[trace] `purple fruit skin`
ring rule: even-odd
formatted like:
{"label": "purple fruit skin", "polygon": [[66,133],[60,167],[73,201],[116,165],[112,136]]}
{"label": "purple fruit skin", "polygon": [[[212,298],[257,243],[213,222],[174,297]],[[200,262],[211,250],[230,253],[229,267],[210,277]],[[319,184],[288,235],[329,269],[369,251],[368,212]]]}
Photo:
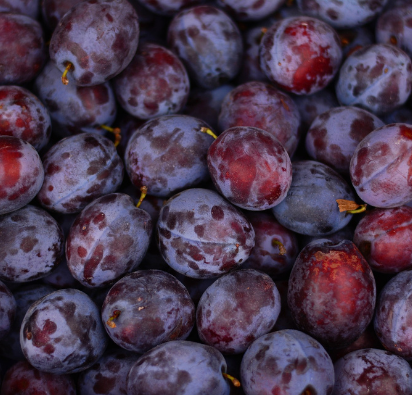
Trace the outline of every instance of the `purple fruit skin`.
{"label": "purple fruit skin", "polygon": [[36,301],[28,310],[23,320],[20,331],[20,341],[23,353],[32,366],[42,371],[58,374],[64,374],[77,373],[90,367],[102,356],[106,348],[107,342],[106,334],[100,319],[100,313],[94,302],[84,293],[78,290],[70,289],[56,291]]}
{"label": "purple fruit skin", "polygon": [[176,14],[169,26],[168,35],[168,43],[170,48],[182,59],[194,81],[203,88],[213,89],[227,82],[235,77],[240,68],[243,52],[243,46],[240,32],[233,20],[222,11],[209,5],[193,7]]}
{"label": "purple fruit skin", "polygon": [[390,112],[405,103],[411,93],[412,77],[412,65],[411,60],[405,52],[392,45],[386,44],[374,44],[355,51],[347,58],[340,68],[338,80],[336,84],[336,93],[338,100],[342,105],[349,106],[358,106],[376,114],[382,114]]}
{"label": "purple fruit skin", "polygon": [[145,255],[149,245],[152,231],[152,223],[150,215],[145,211],[136,207],[133,201],[129,196],[124,194],[115,193],[102,196],[88,205],[75,220],[71,228],[66,244],[66,254],[68,266],[75,279],[85,286],[90,287],[97,287],[109,285],[121,276],[136,269]]}
{"label": "purple fruit skin", "polygon": [[79,3],[85,0],[42,0],[40,5],[41,9],[42,19],[47,27],[52,31],[57,27],[58,23],[65,13],[69,11],[71,8]]}
{"label": "purple fruit skin", "polygon": [[13,295],[8,288],[4,283],[0,281],[0,339],[4,338],[10,331],[14,320],[16,315],[17,306],[16,301]]}
{"label": "purple fruit skin", "polygon": [[260,62],[262,70],[270,80],[286,90],[299,95],[307,95],[320,91],[330,83],[339,69],[342,58],[342,52],[339,37],[331,26],[320,20],[306,16],[286,18],[274,23],[264,35],[260,45]]}
{"label": "purple fruit skin", "polygon": [[0,136],[0,215],[12,212],[21,208],[28,204],[37,194],[41,188],[44,180],[44,169],[39,155],[31,144],[16,137],[6,136]]}
{"label": "purple fruit skin", "polygon": [[1,395],[22,395],[26,394],[57,395],[76,395],[76,386],[75,379],[68,375],[59,375],[40,371],[32,366],[26,360],[20,361],[13,365],[5,374],[1,389]]}
{"label": "purple fruit skin", "polygon": [[125,154],[125,164],[127,172],[133,185],[139,189],[146,185],[149,194],[160,197],[168,197],[179,191],[198,184],[209,179],[209,173],[207,167],[207,151],[213,141],[213,137],[201,132],[201,128],[210,128],[204,121],[187,115],[163,115],[147,122],[135,130],[128,143]]}
{"label": "purple fruit skin", "polygon": [[49,113],[38,97],[37,97],[28,90],[18,86],[2,86],[0,89],[0,135],[6,135],[18,137],[30,143],[39,152],[49,141],[51,134],[51,121]]}
{"label": "purple fruit skin", "polygon": [[[117,110],[115,96],[112,88],[110,84],[106,83],[88,87],[80,87],[70,82],[67,86],[63,85],[61,81],[61,73],[52,62],[48,62],[36,79],[34,87],[40,99],[46,107],[50,114],[53,125],[53,134],[60,137],[65,137],[83,132],[103,134],[107,132],[100,125],[111,126],[116,118]],[[67,79],[71,80],[70,74]]]}
{"label": "purple fruit skin", "polygon": [[376,285],[372,270],[355,245],[349,239],[336,244],[326,239],[319,239],[307,245],[300,253],[292,269],[288,286],[288,305],[298,329],[306,332],[331,349],[343,348],[357,339],[366,328],[373,318],[376,298]]}
{"label": "purple fruit skin", "polygon": [[125,350],[115,349],[114,350],[107,352],[99,359],[97,363],[90,368],[80,373],[77,381],[78,395],[98,395],[102,394],[109,395],[127,395],[127,376],[131,368],[140,356],[139,354],[133,353]]}
{"label": "purple fruit skin", "polygon": [[0,278],[6,281],[22,283],[35,280],[46,276],[60,263],[64,250],[64,237],[61,229],[57,222],[49,213],[42,209],[31,205],[28,205],[18,210],[0,217],[0,237],[2,241],[0,245]]}
{"label": "purple fruit skin", "polygon": [[412,388],[412,370],[407,361],[400,357],[384,350],[370,348],[366,348],[349,353],[334,363],[335,371],[335,382],[333,395],[362,394],[370,393],[376,395],[385,395],[389,394],[398,395],[409,395]]}
{"label": "purple fruit skin", "polygon": [[412,328],[411,324],[412,320],[412,271],[408,270],[398,274],[387,283],[379,295],[374,322],[375,331],[378,337],[385,349],[395,354],[400,356],[408,361],[412,361]]}
{"label": "purple fruit skin", "polygon": [[145,353],[131,368],[127,379],[127,395],[134,395],[192,395],[196,394],[219,395],[230,395],[230,385],[223,377],[222,372],[226,372],[226,363],[222,354],[213,347],[189,341],[180,340],[162,344]]}
{"label": "purple fruit skin", "polygon": [[29,307],[39,299],[52,292],[56,291],[56,289],[50,286],[41,284],[30,284],[30,283],[22,286],[17,290],[12,293],[16,301],[17,306],[15,319],[13,320],[10,332],[1,339],[0,340],[0,356],[13,360],[21,360],[25,359],[20,343],[20,330],[23,319]]}
{"label": "purple fruit skin", "polygon": [[123,179],[123,165],[114,145],[109,139],[99,135],[87,133],[82,133],[59,141],[45,154],[44,159],[45,175],[44,182],[38,196],[40,203],[47,209],[63,213],[71,213],[80,212],[88,203],[101,196],[116,191]]}
{"label": "purple fruit skin", "polygon": [[4,13],[8,12],[9,13],[23,14],[28,16],[34,19],[37,19],[39,12],[39,0],[0,0],[0,12]]}
{"label": "purple fruit skin", "polygon": [[0,12],[0,57],[2,64],[0,71],[0,85],[13,84],[22,84],[32,80],[40,71],[46,60],[46,54],[42,28],[39,22],[25,15],[6,13]]}
{"label": "purple fruit skin", "polygon": [[363,25],[373,20],[383,9],[389,0],[362,0],[340,1],[318,0],[297,0],[299,9],[304,13],[323,20],[332,26],[338,29],[348,28],[352,28]]}
{"label": "purple fruit skin", "polygon": [[412,200],[412,125],[404,124],[390,124],[375,130],[366,136],[359,144],[356,148],[350,163],[350,174],[353,186],[361,199],[368,204],[376,207],[385,208],[398,207]]}
{"label": "purple fruit skin", "polygon": [[252,269],[244,269],[229,273],[217,279],[203,294],[199,302],[196,313],[197,330],[201,341],[216,348],[223,353],[230,354],[242,354],[254,340],[270,331],[275,324],[280,312],[281,305],[279,293],[275,284],[268,275]]}
{"label": "purple fruit skin", "polygon": [[89,0],[77,4],[64,15],[53,33],[49,46],[50,58],[63,73],[69,61],[73,66],[69,74],[74,78],[76,85],[85,86],[90,86],[104,83],[118,74],[129,64],[136,52],[138,44],[139,31],[138,16],[131,4],[126,0],[119,0],[115,2],[107,0]]}
{"label": "purple fruit skin", "polygon": [[277,89],[271,84],[264,82],[252,81],[239,85],[227,94],[222,103],[218,121],[219,123],[219,129],[222,133],[229,128],[237,126],[250,126],[265,130],[277,138],[287,151],[291,158],[296,149],[300,138],[300,125],[301,121],[299,111],[291,97]]}
{"label": "purple fruit skin", "polygon": [[[127,275],[120,280],[111,288],[104,301],[101,314],[105,328],[111,339],[122,348],[139,353],[143,353],[162,343],[174,340],[183,340],[187,338],[193,328],[195,320],[195,309],[194,304],[186,288],[174,277],[170,274],[159,270],[140,270]],[[113,320],[115,327],[109,326],[109,320],[117,309],[121,314]]]}
{"label": "purple fruit skin", "polygon": [[296,330],[286,329],[267,334],[254,341],[243,356],[240,374],[243,389],[246,395],[275,394],[331,394],[334,382],[334,371],[332,362],[330,357],[323,347],[316,340],[304,333]]}
{"label": "purple fruit skin", "polygon": [[152,43],[143,43],[139,48],[134,58],[124,71],[114,79],[114,87],[117,98],[121,106],[129,113],[140,119],[150,119],[158,116],[177,113],[182,109],[188,98],[190,86],[189,78],[186,70],[182,63],[176,55],[166,48],[160,45]]}
{"label": "purple fruit skin", "polygon": [[285,1],[285,0],[217,0],[216,3],[226,11],[230,14],[234,15],[235,19],[241,21],[249,21],[260,20],[268,17],[280,8]]}
{"label": "purple fruit skin", "polygon": [[340,173],[349,173],[350,161],[357,146],[366,135],[385,124],[379,118],[365,110],[350,106],[344,106],[331,109],[322,113],[313,121],[307,134],[305,143],[307,152],[312,158],[328,165]]}
{"label": "purple fruit skin", "polygon": [[226,130],[213,142],[208,151],[208,167],[213,182],[217,190],[234,205],[247,210],[256,211],[262,211],[273,207],[281,203],[285,199],[292,182],[292,165],[287,151],[277,138],[264,130],[247,126],[236,126]]}
{"label": "purple fruit skin", "polygon": [[170,198],[162,208],[157,226],[159,250],[167,263],[175,270],[189,277],[198,278],[210,278],[217,277],[241,265],[248,257],[255,243],[254,240],[255,234],[251,224],[244,215],[217,193],[209,190],[198,188],[193,188],[180,193]]}

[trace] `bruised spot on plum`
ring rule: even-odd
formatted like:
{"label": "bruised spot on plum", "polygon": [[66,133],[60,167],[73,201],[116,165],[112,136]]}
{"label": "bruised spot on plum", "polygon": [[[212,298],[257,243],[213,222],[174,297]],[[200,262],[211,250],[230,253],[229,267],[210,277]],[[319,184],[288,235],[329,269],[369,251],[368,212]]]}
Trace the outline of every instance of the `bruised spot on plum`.
{"label": "bruised spot on plum", "polygon": [[216,205],[212,207],[211,212],[212,218],[218,221],[220,221],[224,219],[224,212],[222,208]]}

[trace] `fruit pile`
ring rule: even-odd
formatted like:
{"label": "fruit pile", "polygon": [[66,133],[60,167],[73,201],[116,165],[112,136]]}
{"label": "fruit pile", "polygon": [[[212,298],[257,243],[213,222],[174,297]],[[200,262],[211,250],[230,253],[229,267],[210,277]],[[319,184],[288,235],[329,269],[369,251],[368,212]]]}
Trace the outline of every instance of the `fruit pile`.
{"label": "fruit pile", "polygon": [[202,395],[308,395],[339,394],[412,395],[412,0],[0,0],[0,395]]}

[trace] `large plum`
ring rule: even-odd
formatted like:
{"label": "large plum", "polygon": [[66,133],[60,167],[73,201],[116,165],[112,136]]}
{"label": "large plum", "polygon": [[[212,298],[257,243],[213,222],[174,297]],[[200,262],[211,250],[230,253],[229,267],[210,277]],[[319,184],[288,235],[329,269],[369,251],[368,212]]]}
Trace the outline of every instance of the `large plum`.
{"label": "large plum", "polygon": [[301,251],[292,269],[289,281],[288,292],[288,303],[292,316],[300,330],[304,331],[317,339],[328,348],[339,348],[347,346],[358,338],[371,321],[374,313],[376,294],[375,280],[370,267],[355,245],[350,241],[346,240],[337,244],[325,239],[320,239],[309,244]]}
{"label": "large plum", "polygon": [[178,272],[190,277],[199,278],[211,278],[216,277],[240,266],[248,257],[255,243],[254,240],[255,234],[252,226],[245,216],[216,192],[200,188],[193,188],[180,193],[174,196],[165,203],[160,213],[157,230],[159,249],[167,263]]}

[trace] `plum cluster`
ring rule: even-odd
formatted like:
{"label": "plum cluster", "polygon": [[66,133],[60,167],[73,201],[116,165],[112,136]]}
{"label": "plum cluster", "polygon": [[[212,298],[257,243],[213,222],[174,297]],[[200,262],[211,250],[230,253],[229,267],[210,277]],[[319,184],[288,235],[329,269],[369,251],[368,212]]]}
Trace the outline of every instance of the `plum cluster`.
{"label": "plum cluster", "polygon": [[348,395],[412,395],[412,0],[0,0],[0,395]]}

